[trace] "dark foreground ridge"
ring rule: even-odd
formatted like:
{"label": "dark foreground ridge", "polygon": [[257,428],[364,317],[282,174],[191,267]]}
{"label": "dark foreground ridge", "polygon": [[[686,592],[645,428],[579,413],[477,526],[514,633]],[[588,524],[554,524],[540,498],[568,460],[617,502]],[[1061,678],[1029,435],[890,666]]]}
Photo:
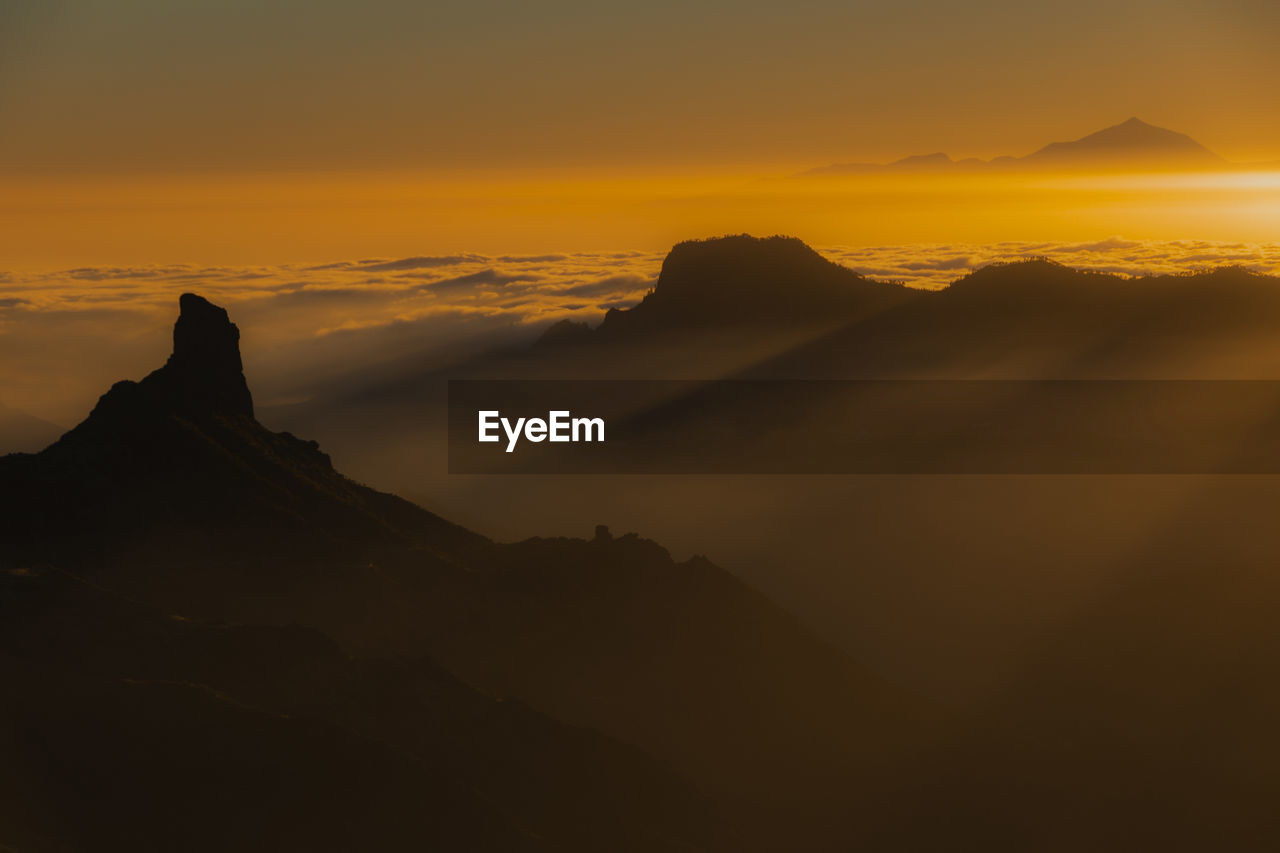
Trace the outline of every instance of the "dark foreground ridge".
{"label": "dark foreground ridge", "polygon": [[499,544],[340,475],[316,445],[258,424],[241,368],[236,328],[221,308],[189,294],[182,298],[172,358],[142,381],[115,384],[86,420],[41,453],[0,458],[0,759],[0,845],[22,850],[659,850],[771,848],[781,839],[847,837],[844,816],[914,737],[921,715],[915,703],[812,637],[783,610],[702,558],[678,564],[658,545],[631,535]]}

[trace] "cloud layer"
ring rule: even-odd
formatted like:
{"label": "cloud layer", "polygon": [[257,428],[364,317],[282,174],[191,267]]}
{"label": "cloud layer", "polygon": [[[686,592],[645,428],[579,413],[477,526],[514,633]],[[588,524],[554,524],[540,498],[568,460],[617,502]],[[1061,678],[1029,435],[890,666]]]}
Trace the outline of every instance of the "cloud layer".
{"label": "cloud layer", "polygon": [[[284,399],[299,391],[304,376],[314,382],[370,363],[435,351],[438,359],[478,342],[532,337],[543,325],[566,316],[595,322],[610,307],[634,304],[654,285],[665,253],[636,251],[508,255],[465,254],[346,260],[317,265],[90,267],[31,274],[0,273],[0,401],[65,424],[78,418],[114,379],[140,376],[167,355],[170,326],[180,292],[195,291],[229,307],[245,338],[247,363],[263,399]],[[1280,274],[1280,244],[1140,241],[1116,238],[1086,243],[1001,243],[983,246],[959,244],[821,248],[823,255],[873,278],[898,280],[917,287],[939,288],[986,264],[1042,255],[1076,268],[1138,276],[1238,265],[1259,272]]]}
{"label": "cloud layer", "polygon": [[826,256],[871,277],[899,280],[916,287],[941,288],[969,272],[991,264],[1035,257],[1047,257],[1076,269],[1130,276],[1144,276],[1188,272],[1225,266],[1240,266],[1259,273],[1280,274],[1280,243],[1228,243],[1204,241],[1142,241],[1115,237],[1099,241],[1079,243],[1041,242],[1006,242],[984,245],[944,244],[867,247],[832,247],[822,250]]}

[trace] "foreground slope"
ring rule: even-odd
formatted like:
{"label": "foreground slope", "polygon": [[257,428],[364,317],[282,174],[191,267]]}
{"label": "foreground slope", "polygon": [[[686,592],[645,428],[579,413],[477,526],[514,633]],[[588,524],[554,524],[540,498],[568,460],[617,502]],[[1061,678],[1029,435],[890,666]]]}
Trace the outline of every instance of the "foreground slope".
{"label": "foreground slope", "polygon": [[[47,777],[47,788],[21,786],[28,806],[4,816],[30,838],[63,824],[118,847],[169,832],[190,831],[216,812],[245,823],[237,844],[277,837],[301,844],[296,817],[258,788],[230,785],[242,773],[298,804],[322,803],[310,789],[288,787],[295,774],[367,809],[349,817],[356,835],[411,844],[459,838],[478,821],[499,835],[460,848],[502,849],[512,837],[551,846],[624,849],[742,845],[736,825],[743,821],[796,838],[808,831],[798,820],[833,820],[882,774],[913,729],[914,703],[816,640],[777,606],[702,559],[676,564],[662,548],[633,536],[496,544],[403,501],[342,478],[314,444],[260,426],[240,366],[237,331],[221,309],[186,295],[169,363],[138,383],[117,383],[83,423],[41,454],[0,459],[0,568],[16,591],[2,651],[19,689],[5,731],[29,778]],[[118,767],[116,745],[135,742],[148,761],[102,779],[125,798],[158,795],[187,739],[208,726],[227,732],[227,743],[204,754],[207,802],[150,827],[147,812],[85,811],[83,776],[96,766]],[[52,711],[68,703],[98,709],[80,745],[63,749],[69,719]],[[350,849],[341,836],[317,831],[331,849]],[[346,789],[325,779],[375,779]],[[536,712],[602,733],[582,734]],[[524,711],[493,699],[522,700],[537,711]],[[403,811],[426,799],[426,813]]]}
{"label": "foreground slope", "polygon": [[88,419],[41,454],[0,459],[4,506],[0,558],[0,662],[8,688],[0,713],[9,789],[0,818],[0,840],[23,849],[405,849],[591,849],[617,845],[642,850],[699,846],[711,837],[712,811],[669,769],[607,737],[559,724],[515,702],[499,702],[472,689],[421,656],[371,648],[355,659],[315,626],[341,636],[344,625],[381,619],[367,609],[395,594],[370,560],[389,553],[431,567],[484,540],[398,499],[341,478],[314,445],[258,426],[236,348],[237,331],[220,308],[184,295],[172,359],[140,383],[120,383],[105,395]]}

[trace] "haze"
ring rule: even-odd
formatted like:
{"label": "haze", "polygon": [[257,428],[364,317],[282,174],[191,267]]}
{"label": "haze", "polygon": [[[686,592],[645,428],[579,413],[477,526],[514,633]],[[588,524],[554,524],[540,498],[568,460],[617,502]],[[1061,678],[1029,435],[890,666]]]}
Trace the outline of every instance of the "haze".
{"label": "haze", "polygon": [[944,187],[914,184],[786,192],[756,181],[834,162],[882,161],[939,150],[958,158],[1026,154],[1051,141],[1072,139],[1132,115],[1185,132],[1233,163],[1280,161],[1280,115],[1263,108],[1280,68],[1270,36],[1280,23],[1275,5],[1255,2],[909,3],[653,3],[632,5],[372,2],[358,8],[338,3],[22,2],[0,11],[0,121],[15,131],[0,135],[0,245],[6,268],[44,269],[98,263],[274,263],[464,251],[663,250],[682,238],[719,233],[796,233],[819,245],[1053,239],[1269,239],[1277,217],[1275,184],[1264,179],[1192,188],[1075,187],[1051,200],[1041,184]]}
{"label": "haze", "polygon": [[959,156],[1017,154],[1136,113],[1191,134],[1231,160],[1280,160],[1280,116],[1266,109],[1280,65],[1273,48],[1280,12],[1271,3],[1131,0],[1044,4],[1000,2],[731,2],[599,4],[568,0],[545,3],[377,0],[359,5],[330,2],[19,1],[4,4],[0,102],[7,126],[24,128],[0,141],[0,161],[10,173],[82,173],[370,169],[536,169],[593,166],[807,166],[851,157],[878,160],[942,149]]}

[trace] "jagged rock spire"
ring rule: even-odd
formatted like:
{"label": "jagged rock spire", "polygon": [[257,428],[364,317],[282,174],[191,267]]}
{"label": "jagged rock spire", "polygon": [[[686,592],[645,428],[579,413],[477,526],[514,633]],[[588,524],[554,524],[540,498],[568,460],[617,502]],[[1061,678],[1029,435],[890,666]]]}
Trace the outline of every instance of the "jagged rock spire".
{"label": "jagged rock spire", "polygon": [[254,417],[252,398],[244,376],[239,347],[239,329],[230,320],[226,310],[193,293],[185,293],[180,296],[180,315],[174,326],[174,349],[165,366],[151,374],[143,383],[159,391],[172,403],[189,414],[198,415],[213,414]]}

